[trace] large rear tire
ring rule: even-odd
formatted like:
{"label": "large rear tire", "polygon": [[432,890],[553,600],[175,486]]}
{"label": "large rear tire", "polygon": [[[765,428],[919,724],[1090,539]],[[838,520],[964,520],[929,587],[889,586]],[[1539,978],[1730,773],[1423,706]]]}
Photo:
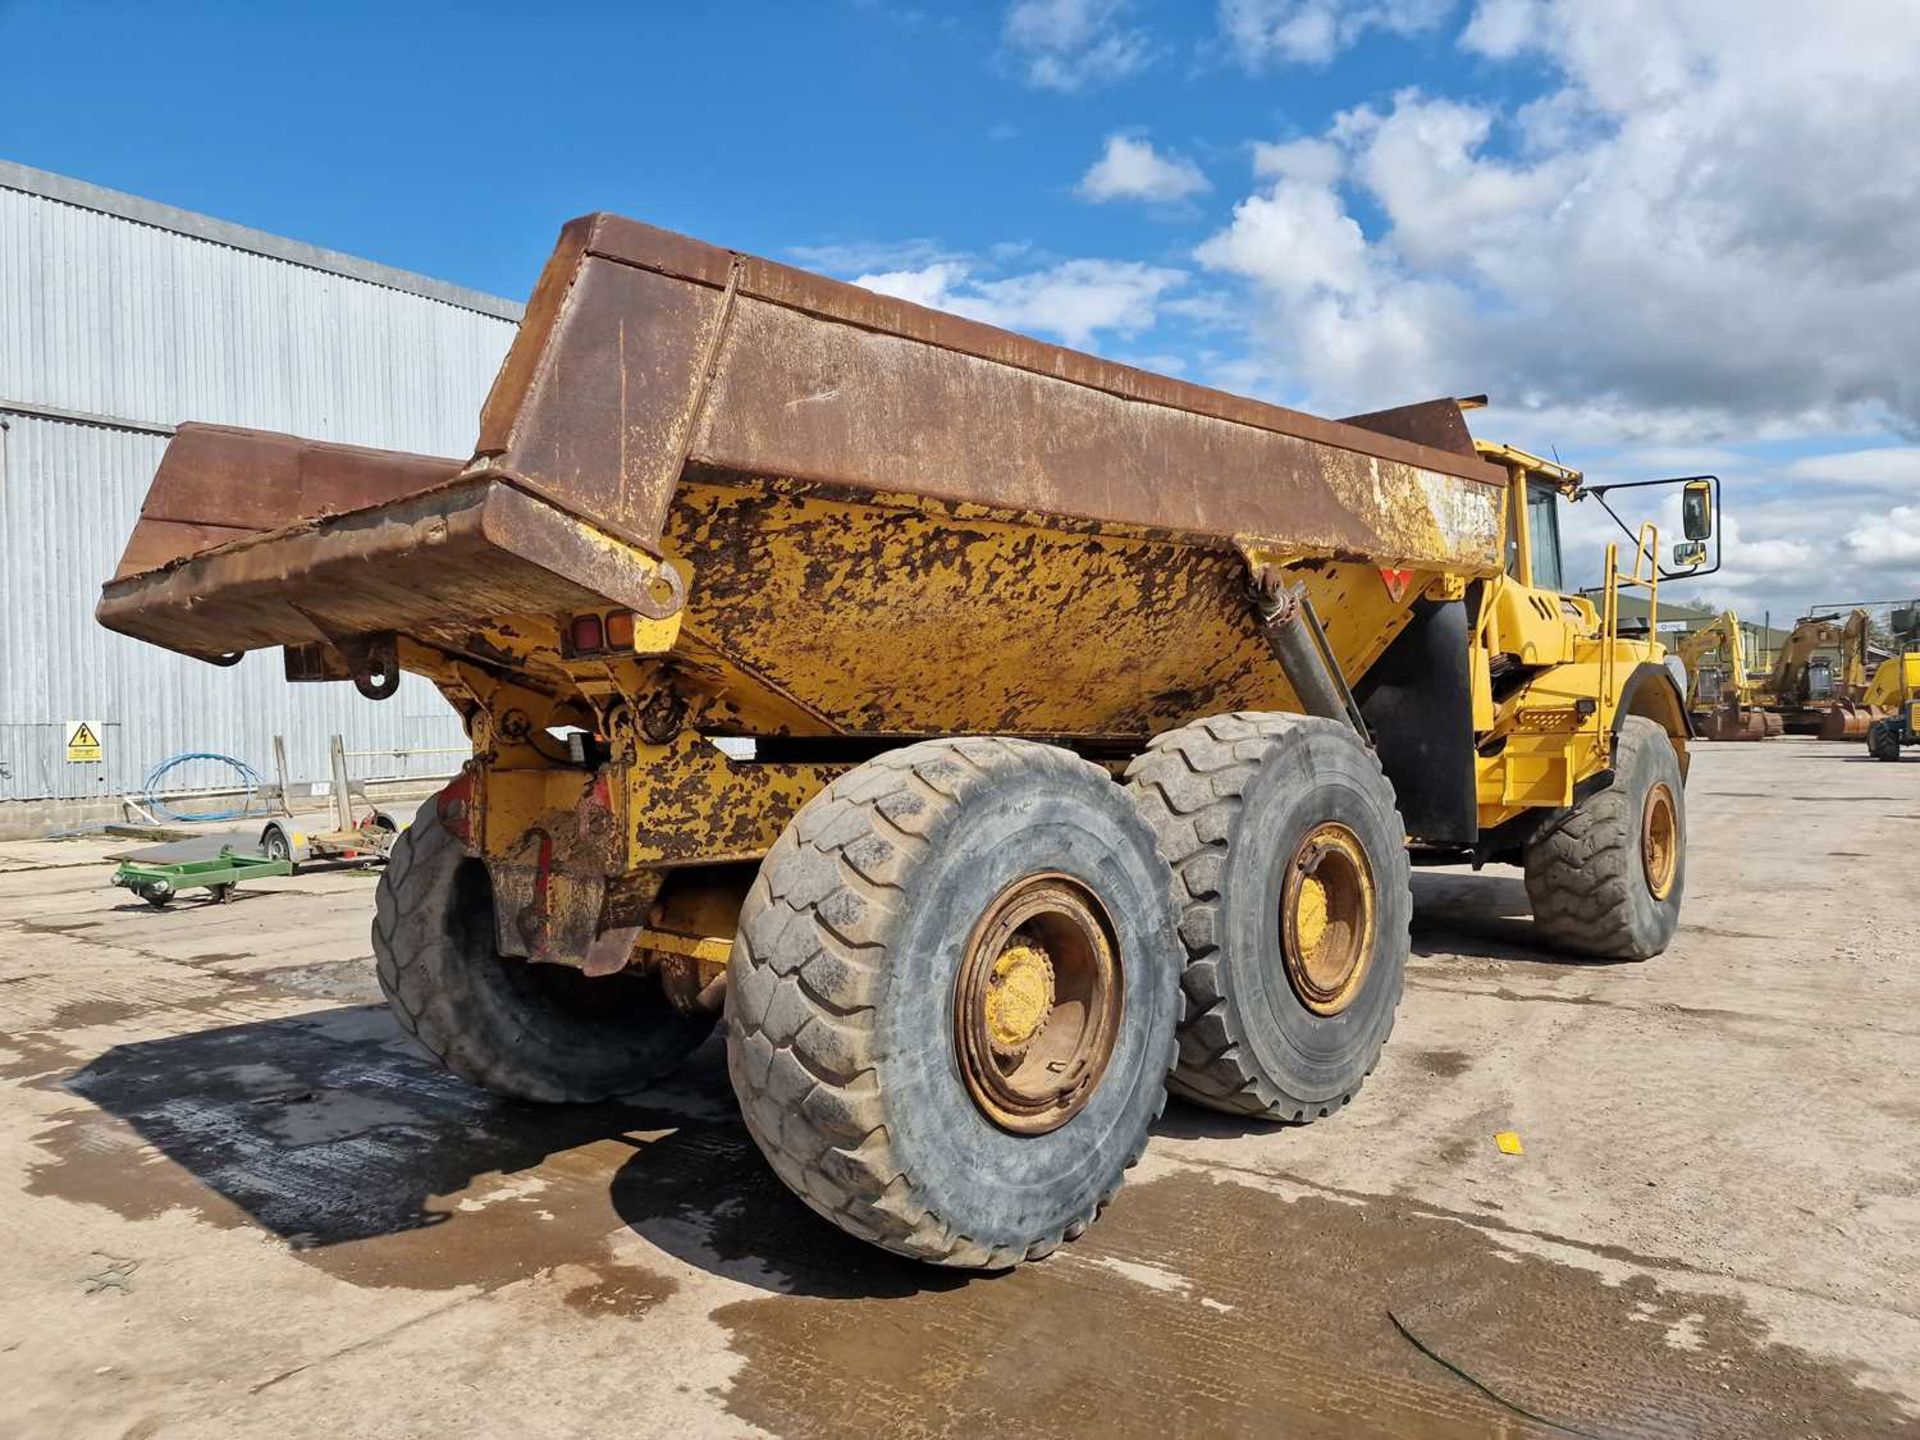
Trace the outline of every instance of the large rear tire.
{"label": "large rear tire", "polygon": [[1104,771],[1061,749],[1015,739],[971,738],[918,743],[877,757],[838,779],[799,812],[764,861],[743,909],[730,963],[727,998],[729,1067],[748,1128],[780,1178],[813,1209],[850,1234],[903,1255],[952,1266],[999,1269],[1042,1256],[1081,1233],[1118,1189],[1163,1105],[1173,1046],[1178,945],[1166,866],[1123,792]]}
{"label": "large rear tire", "polygon": [[1664,951],[1676,930],[1685,881],[1685,794],[1677,754],[1667,732],[1650,718],[1628,715],[1616,736],[1612,784],[1584,799],[1525,847],[1525,882],[1538,933],[1554,948],[1597,958],[1640,961]]}
{"label": "large rear tire", "polygon": [[1410,946],[1411,889],[1404,833],[1393,792],[1376,759],[1350,727],[1317,717],[1243,711],[1209,718],[1160,736],[1127,769],[1128,787],[1175,872],[1185,958],[1178,1064],[1171,1085],[1177,1094],[1226,1113],[1305,1123],[1346,1106],[1373,1068],[1392,1029]]}
{"label": "large rear tire", "polygon": [[441,823],[436,798],[428,800],[396,843],[377,888],[372,938],[379,983],[399,1024],[442,1066],[471,1083],[509,1098],[546,1103],[588,1103],[619,1097],[642,1089],[686,1056],[712,1031],[713,1020],[685,1016],[668,1004],[653,976],[630,972],[591,978],[567,966],[538,964],[500,955],[495,948],[492,897],[484,864],[466,857],[458,841]]}

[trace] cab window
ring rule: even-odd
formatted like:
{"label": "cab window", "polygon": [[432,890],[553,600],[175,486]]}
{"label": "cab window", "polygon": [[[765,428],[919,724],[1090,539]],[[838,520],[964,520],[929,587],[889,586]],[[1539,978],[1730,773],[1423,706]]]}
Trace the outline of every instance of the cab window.
{"label": "cab window", "polygon": [[1528,525],[1532,556],[1532,585],[1558,592],[1563,590],[1561,552],[1556,491],[1548,486],[1529,484],[1528,489]]}

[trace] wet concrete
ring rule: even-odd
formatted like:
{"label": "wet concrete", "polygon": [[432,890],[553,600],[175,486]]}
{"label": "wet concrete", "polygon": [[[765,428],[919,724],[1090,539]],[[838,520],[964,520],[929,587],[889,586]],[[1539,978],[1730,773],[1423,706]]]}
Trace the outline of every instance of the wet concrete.
{"label": "wet concrete", "polygon": [[[13,1273],[0,1292],[0,1434],[17,1435],[553,1434],[1008,1435],[1441,1435],[1868,1436],[1920,1433],[1920,974],[1897,877],[1828,852],[1884,853],[1920,790],[1920,765],[1879,772],[1833,767],[1832,803],[1799,811],[1776,783],[1817,741],[1702,749],[1695,775],[1689,920],[1673,953],[1643,967],[1570,964],[1530,948],[1523,890],[1507,875],[1422,874],[1408,997],[1387,1059],[1348,1113],[1302,1131],[1259,1126],[1175,1104],[1130,1186],[1084,1239],[1043,1264],[988,1278],[913,1266],[848,1240],[798,1205],[766,1168],[737,1120],[716,1044],[638,1104],[568,1110],[512,1105],[471,1090],[422,1059],[371,997],[364,879],[306,876],[231,907],[124,908],[92,863],[0,876],[0,1160],[17,1179],[0,1196]],[[1493,1134],[1521,1133],[1525,1154],[1500,1154]]]}
{"label": "wet concrete", "polygon": [[1477,1228],[1400,1201],[1276,1196],[1220,1176],[1173,1174],[1125,1192],[1090,1243],[1053,1270],[969,1284],[955,1294],[861,1303],[750,1301],[719,1312],[751,1361],[730,1398],[735,1411],[784,1435],[845,1435],[876,1419],[888,1433],[1094,1434],[1106,1425],[1129,1434],[1463,1436],[1554,1432],[1474,1390],[1414,1348],[1392,1324],[1391,1314],[1437,1353],[1525,1411],[1603,1433],[1663,1436],[1920,1433],[1891,1397],[1860,1388],[1851,1369],[1765,1342],[1764,1327],[1737,1301],[1670,1294],[1646,1276],[1611,1285],[1596,1275],[1506,1250]]}

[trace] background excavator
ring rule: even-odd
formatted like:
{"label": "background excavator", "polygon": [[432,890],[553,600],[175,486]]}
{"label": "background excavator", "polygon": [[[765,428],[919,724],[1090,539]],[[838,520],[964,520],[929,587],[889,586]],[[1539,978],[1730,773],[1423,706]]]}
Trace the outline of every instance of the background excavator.
{"label": "background excavator", "polygon": [[1715,740],[1759,740],[1783,734],[1782,716],[1755,706],[1755,687],[1747,667],[1743,629],[1736,612],[1727,609],[1702,628],[1680,637],[1675,649],[1687,673],[1687,707],[1701,736]]}
{"label": "background excavator", "polygon": [[1787,733],[1814,735],[1833,740],[1864,738],[1877,715],[1865,703],[1870,673],[1884,653],[1871,644],[1869,611],[1856,606],[1842,623],[1837,613],[1802,617],[1777,655],[1771,675],[1754,695],[1755,702],[1778,715]]}

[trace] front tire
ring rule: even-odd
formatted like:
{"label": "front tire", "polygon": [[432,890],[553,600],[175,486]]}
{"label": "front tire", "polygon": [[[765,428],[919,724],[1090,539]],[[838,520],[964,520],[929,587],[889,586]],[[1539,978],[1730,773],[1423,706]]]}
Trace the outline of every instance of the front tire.
{"label": "front tire", "polygon": [[802,808],[764,861],[743,909],[728,971],[728,1064],[748,1129],[781,1179],[810,1206],[849,1234],[903,1255],[962,1268],[1005,1268],[1077,1238],[1119,1187],[1162,1107],[1173,1048],[1178,948],[1166,866],[1123,792],[1104,771],[1060,749],[1026,741],[976,738],[925,742],[883,754],[841,777]]}
{"label": "front tire", "polygon": [[1557,823],[1528,843],[1524,853],[1525,882],[1538,933],[1553,948],[1601,959],[1643,960],[1664,951],[1676,930],[1685,881],[1685,813],[1683,780],[1674,746],[1666,731],[1650,718],[1628,715],[1616,736],[1612,783],[1571,808]]}
{"label": "front tire", "polygon": [[495,948],[492,897],[484,864],[469,858],[439,818],[437,797],[429,799],[395,845],[377,888],[372,940],[380,985],[399,1024],[442,1066],[471,1083],[508,1098],[547,1103],[590,1103],[623,1096],[642,1089],[684,1058],[712,1031],[712,1019],[684,1016],[668,1004],[653,976],[630,972],[591,978],[565,965],[538,964],[500,955]]}
{"label": "front tire", "polygon": [[1868,753],[1875,759],[1881,761],[1896,761],[1900,760],[1901,740],[1900,735],[1902,723],[1901,718],[1897,716],[1876,721],[1868,732]]}
{"label": "front tire", "polygon": [[1242,711],[1209,718],[1157,737],[1127,770],[1128,787],[1175,872],[1185,958],[1178,1064],[1170,1086],[1185,1098],[1226,1113],[1302,1123],[1326,1116],[1348,1104],[1376,1063],[1392,1028],[1410,945],[1411,887],[1404,833],[1392,789],[1375,758],[1350,727],[1318,717]]}

